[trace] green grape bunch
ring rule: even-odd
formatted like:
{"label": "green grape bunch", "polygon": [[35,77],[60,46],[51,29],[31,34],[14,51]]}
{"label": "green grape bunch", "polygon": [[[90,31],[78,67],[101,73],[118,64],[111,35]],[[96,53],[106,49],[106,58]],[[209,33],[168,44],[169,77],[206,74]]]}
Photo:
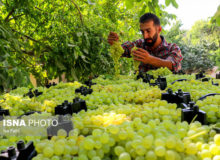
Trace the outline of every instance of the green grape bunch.
{"label": "green grape bunch", "polygon": [[151,70],[147,72],[148,74],[153,75],[154,78],[158,78],[158,76],[163,76],[172,75],[172,72],[166,67],[162,67],[156,70]]}
{"label": "green grape bunch", "polygon": [[[133,64],[135,72],[136,71],[140,70],[139,69],[140,61],[135,60],[133,59]],[[131,53],[133,52],[133,51],[138,49],[136,46],[132,48]],[[134,58],[134,56],[135,55],[131,54],[133,56],[131,57]]]}
{"label": "green grape bunch", "polygon": [[120,43],[118,42],[114,42],[112,46],[111,44],[110,51],[110,52],[114,62],[115,74],[115,75],[119,75],[120,72],[119,67],[119,59],[123,53],[124,52],[123,48],[122,48]]}

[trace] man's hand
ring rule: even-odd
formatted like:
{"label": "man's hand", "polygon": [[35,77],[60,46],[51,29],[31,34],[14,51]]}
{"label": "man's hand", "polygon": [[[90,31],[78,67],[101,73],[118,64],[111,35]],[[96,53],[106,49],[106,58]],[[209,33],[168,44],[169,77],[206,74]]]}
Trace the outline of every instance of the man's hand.
{"label": "man's hand", "polygon": [[133,51],[134,59],[135,60],[142,62],[145,64],[148,64],[150,61],[152,57],[148,52],[148,51],[145,50],[141,48],[137,48],[139,49]]}
{"label": "man's hand", "polygon": [[113,44],[114,41],[118,41],[119,39],[119,35],[118,37],[117,33],[113,32],[110,32],[108,36],[108,42],[110,45],[114,45]]}
{"label": "man's hand", "polygon": [[174,70],[173,69],[172,61],[170,60],[166,60],[156,57],[155,57],[151,55],[145,50],[141,48],[137,48],[139,49],[133,51],[134,59],[135,60],[143,62],[145,64],[149,64],[156,67],[166,67],[170,69],[170,70]]}

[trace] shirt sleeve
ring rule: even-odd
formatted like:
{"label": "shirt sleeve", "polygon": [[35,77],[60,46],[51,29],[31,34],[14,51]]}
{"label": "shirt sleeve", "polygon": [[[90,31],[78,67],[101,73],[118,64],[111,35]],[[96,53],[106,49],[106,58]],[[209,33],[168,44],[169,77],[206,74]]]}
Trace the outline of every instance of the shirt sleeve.
{"label": "shirt sleeve", "polygon": [[180,48],[175,44],[173,44],[170,49],[169,55],[166,60],[170,60],[171,61],[173,66],[172,69],[173,71],[178,72],[181,68],[181,61],[183,60],[183,56],[182,56]]}
{"label": "shirt sleeve", "polygon": [[121,45],[124,50],[124,54],[123,52],[122,57],[131,57],[130,53],[131,55],[131,50],[134,46],[138,47],[143,48],[143,39],[138,39],[140,40],[137,40],[133,42],[128,41],[124,43]]}

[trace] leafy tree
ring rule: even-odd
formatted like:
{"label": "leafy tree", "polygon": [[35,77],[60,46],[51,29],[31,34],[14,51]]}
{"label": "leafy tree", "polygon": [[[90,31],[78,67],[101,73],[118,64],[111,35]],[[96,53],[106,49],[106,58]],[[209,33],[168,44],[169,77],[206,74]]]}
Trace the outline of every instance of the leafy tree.
{"label": "leafy tree", "polygon": [[[1,92],[6,88],[12,88],[19,85],[26,86],[30,85],[30,82],[28,78],[28,73],[23,69],[15,66],[23,65],[14,59],[19,59],[23,62],[23,57],[19,55],[21,55],[21,49],[20,51],[21,46],[19,42],[16,37],[12,34],[11,30],[6,26],[2,25],[0,25],[0,92]],[[16,54],[13,53],[17,52],[16,53]]]}
{"label": "leafy tree", "polygon": [[201,42],[203,43],[194,44],[188,39],[186,37],[187,33],[188,32],[180,29],[181,25],[181,22],[177,21],[172,27],[166,34],[165,36],[168,42],[175,43],[180,47],[183,57],[182,66],[182,70],[186,71],[187,72],[197,72],[199,71],[211,69],[213,67],[214,63],[210,58],[211,52],[212,52],[211,47],[207,43]]}
{"label": "leafy tree", "polygon": [[212,20],[211,18],[212,23],[216,23],[219,27],[220,25],[220,5],[219,5],[215,14],[212,18]]}
{"label": "leafy tree", "polygon": [[[109,46],[106,40],[109,31],[115,31],[121,34],[121,41],[129,40],[133,40],[142,36],[136,33],[139,29],[138,20],[141,15],[146,12],[152,12],[162,17],[162,25],[168,24],[168,19],[176,17],[164,11],[165,6],[159,5],[158,0],[87,0],[89,1],[74,0],[2,0],[0,4],[0,23],[10,31],[11,35],[17,42],[17,49],[9,45],[10,39],[5,38],[7,45],[7,51],[1,52],[2,55],[8,55],[13,59],[14,67],[26,72],[31,73],[36,77],[39,85],[44,85],[50,79],[60,76],[65,73],[68,81],[87,79],[88,75],[100,74],[113,72],[113,63],[108,51]],[[175,0],[171,0],[170,3],[177,7]],[[129,64],[128,60],[122,60],[122,64]],[[6,31],[1,32],[4,35]],[[123,69],[128,70],[128,68]]]}
{"label": "leafy tree", "polygon": [[214,24],[210,23],[209,19],[205,20],[200,20],[196,22],[195,23],[192,27],[188,33],[187,31],[187,39],[189,39],[193,45],[198,44],[202,42],[202,41],[206,41],[208,43],[213,43],[213,50],[216,50],[217,48],[220,44],[220,26],[218,26]]}
{"label": "leafy tree", "polygon": [[220,52],[220,26],[218,26],[215,24],[211,23],[209,19],[205,20],[201,20],[194,23],[196,24],[194,24],[189,32],[187,32],[187,35],[184,40],[187,42],[187,41],[194,45],[202,45],[205,50],[209,52],[206,53],[209,53],[209,57],[215,62],[215,65],[217,65],[220,67],[219,63],[220,56],[219,58]]}

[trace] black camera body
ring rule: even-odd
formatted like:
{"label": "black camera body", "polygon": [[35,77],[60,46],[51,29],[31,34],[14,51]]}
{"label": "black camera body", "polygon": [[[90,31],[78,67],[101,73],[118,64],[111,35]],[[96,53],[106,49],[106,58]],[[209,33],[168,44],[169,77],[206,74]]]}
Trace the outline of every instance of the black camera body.
{"label": "black camera body", "polygon": [[200,79],[205,77],[204,72],[203,70],[202,72],[201,72],[197,74],[196,75],[196,80]]}
{"label": "black camera body", "polygon": [[91,79],[88,80],[84,82],[88,87],[89,85],[89,89],[92,85],[96,85],[96,83],[93,83]]}
{"label": "black camera body", "polygon": [[47,88],[51,88],[50,87],[58,85],[54,82],[52,83],[50,83],[44,86]]}
{"label": "black camera body", "polygon": [[0,160],[31,160],[35,155],[36,157],[37,153],[34,146],[33,141],[28,142],[25,146],[25,144],[24,141],[18,141],[17,144],[17,148],[13,147],[14,146],[9,147],[6,151],[2,151],[0,155]]}
{"label": "black camera body", "polygon": [[9,116],[10,114],[8,109],[2,109],[0,105],[0,121],[4,119],[4,116]]}
{"label": "black camera body", "polygon": [[77,113],[81,111],[82,110],[88,111],[87,110],[87,106],[85,100],[79,99],[81,98],[75,97],[77,98],[73,99],[73,103],[66,101],[68,100],[63,101],[65,102],[61,104],[63,105],[57,105],[59,106],[55,107],[55,115],[64,115],[68,114],[72,115],[73,113]]}
{"label": "black camera body", "polygon": [[71,120],[64,120],[62,115],[59,115],[58,118],[58,124],[56,126],[52,126],[52,125],[47,128],[47,134],[49,139],[53,136],[57,136],[57,134],[58,130],[63,129],[67,132],[67,136],[68,136],[70,131],[73,130],[73,124]]}
{"label": "black camera body", "polygon": [[85,96],[88,94],[90,94],[94,91],[92,89],[85,87],[81,86],[81,87],[76,89],[75,92],[75,93],[79,93]]}
{"label": "black camera body", "polygon": [[36,88],[33,92],[32,89],[29,89],[29,92],[23,95],[25,98],[25,96],[29,96],[29,98],[37,97],[43,94],[43,92],[39,92]]}
{"label": "black camera body", "polygon": [[172,89],[171,90],[170,87],[166,93],[162,93],[162,97],[161,98],[162,100],[166,100],[169,103],[176,103],[178,108],[182,108],[181,106],[181,102],[182,103],[188,104],[191,100],[191,97],[189,92],[182,92],[181,88],[180,90],[179,88],[178,91],[174,93],[173,93]]}
{"label": "black camera body", "polygon": [[[200,108],[196,105],[195,104],[194,102],[190,102],[190,103],[187,108],[183,109],[182,108],[181,117],[181,121],[188,121],[186,122],[191,123],[194,119],[194,121],[198,121],[204,125],[205,124],[207,124],[207,119],[206,112],[203,111],[199,109]],[[185,105],[186,107],[186,104]]]}
{"label": "black camera body", "polygon": [[155,81],[155,83],[150,83],[150,86],[156,86],[156,85],[162,90],[166,89],[167,85],[167,82],[165,77],[161,77],[159,76]]}
{"label": "black camera body", "polygon": [[216,79],[220,79],[220,72],[218,73],[216,73]]}

